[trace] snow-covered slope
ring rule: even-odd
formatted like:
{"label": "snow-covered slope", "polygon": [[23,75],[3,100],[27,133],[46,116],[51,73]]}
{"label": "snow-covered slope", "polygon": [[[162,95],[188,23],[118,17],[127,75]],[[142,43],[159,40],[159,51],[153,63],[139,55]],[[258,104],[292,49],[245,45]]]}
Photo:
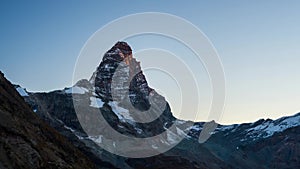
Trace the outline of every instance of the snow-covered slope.
{"label": "snow-covered slope", "polygon": [[270,137],[276,133],[281,132],[289,128],[295,127],[300,125],[300,113],[296,114],[297,115],[287,117],[283,117],[274,121],[269,119],[267,120],[261,121],[263,122],[255,126],[252,126],[244,132],[246,132],[246,134],[245,138],[249,138],[253,140],[257,140],[257,139]]}
{"label": "snow-covered slope", "polygon": [[[276,133],[279,133],[291,128],[295,127],[300,126],[300,113],[299,113],[292,116],[283,117],[276,120],[272,120],[270,119],[264,120],[262,119],[252,123],[239,124],[225,125],[218,125],[218,126],[214,131],[210,133],[212,135],[220,133],[225,136],[232,135],[236,136],[241,142],[250,141],[255,141],[260,139],[264,139],[272,136]],[[186,129],[190,131],[189,135],[194,137],[195,138],[199,137],[200,132],[203,130],[203,125],[204,125],[203,121],[202,123],[197,122],[192,126]]]}

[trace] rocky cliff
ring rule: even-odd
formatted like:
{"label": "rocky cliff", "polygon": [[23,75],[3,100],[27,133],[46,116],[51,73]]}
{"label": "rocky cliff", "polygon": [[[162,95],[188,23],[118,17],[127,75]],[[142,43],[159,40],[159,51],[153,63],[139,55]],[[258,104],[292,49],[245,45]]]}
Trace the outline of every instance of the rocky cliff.
{"label": "rocky cliff", "polygon": [[[148,85],[145,77],[141,69],[140,63],[134,58],[133,59],[132,50],[128,44],[124,42],[117,42],[112,48],[105,53],[103,58],[101,62],[96,71],[90,80],[90,82],[94,82],[95,91],[104,101],[116,99],[122,101],[124,100],[126,96],[129,96],[131,104],[136,108],[143,110],[148,110],[150,106],[149,99],[149,95],[152,90]],[[111,96],[114,95],[114,98]]]}

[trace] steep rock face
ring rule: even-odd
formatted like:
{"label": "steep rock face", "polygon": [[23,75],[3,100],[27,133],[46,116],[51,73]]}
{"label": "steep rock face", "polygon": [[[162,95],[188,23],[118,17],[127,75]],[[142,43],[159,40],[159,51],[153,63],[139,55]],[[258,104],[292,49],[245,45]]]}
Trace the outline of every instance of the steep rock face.
{"label": "steep rock face", "polygon": [[84,155],[71,144],[61,135],[38,118],[24,101],[24,100],[18,93],[10,82],[6,80],[2,73],[0,73],[0,168],[56,168],[94,168],[93,163],[87,159]]}
{"label": "steep rock face", "polygon": [[[172,114],[169,106],[164,97],[160,95],[151,88],[149,87],[145,76],[144,75],[139,62],[133,57],[131,47],[125,42],[117,42],[114,46],[105,53],[102,60],[90,80],[90,84],[94,87],[94,91],[97,97],[101,99],[105,103],[101,111],[104,112],[110,111],[110,107],[123,107],[128,113],[129,119],[112,118],[114,113],[103,113],[109,123],[116,130],[120,132],[138,137],[150,137],[159,134],[164,131],[166,126],[170,126],[174,121],[175,119]],[[139,120],[152,117],[153,121],[146,123],[139,123]],[[123,129],[121,129],[114,124],[120,124],[120,123],[125,125]],[[129,121],[136,124],[134,125],[126,125]],[[148,111],[146,114],[140,113],[140,111]],[[143,134],[139,133],[142,129]],[[156,114],[161,113],[161,116]],[[153,108],[149,110],[150,106]]]}
{"label": "steep rock face", "polygon": [[[117,42],[113,47],[104,54],[102,61],[96,71],[94,77],[92,77],[90,81],[94,82],[95,92],[101,96],[106,101],[116,99],[123,101],[124,97],[129,96],[131,103],[137,108],[141,110],[145,110],[149,109],[150,105],[148,97],[152,89],[148,85],[145,77],[141,69],[140,64],[132,55],[132,51],[130,46],[124,42]],[[114,99],[112,96],[113,93]]]}

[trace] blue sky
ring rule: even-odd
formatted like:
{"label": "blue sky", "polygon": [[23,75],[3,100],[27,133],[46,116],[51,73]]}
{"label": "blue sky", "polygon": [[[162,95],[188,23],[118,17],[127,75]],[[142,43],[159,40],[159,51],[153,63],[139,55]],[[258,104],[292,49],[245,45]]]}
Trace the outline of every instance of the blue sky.
{"label": "blue sky", "polygon": [[[276,118],[286,115],[290,115],[300,111],[300,82],[299,75],[300,51],[299,47],[300,41],[300,2],[296,1],[205,1],[153,1],[149,2],[141,1],[42,1],[1,1],[0,10],[1,25],[0,30],[0,70],[4,72],[8,79],[25,87],[30,91],[49,91],[55,89],[59,89],[72,85],[73,71],[78,54],[89,37],[100,28],[109,22],[123,16],[140,12],[165,12],[184,18],[191,22],[204,32],[216,48],[223,64],[226,77],[227,97],[225,111],[220,122],[225,123],[234,123],[254,121],[260,118]],[[173,97],[169,93],[167,97]],[[133,39],[131,45],[135,44]]]}

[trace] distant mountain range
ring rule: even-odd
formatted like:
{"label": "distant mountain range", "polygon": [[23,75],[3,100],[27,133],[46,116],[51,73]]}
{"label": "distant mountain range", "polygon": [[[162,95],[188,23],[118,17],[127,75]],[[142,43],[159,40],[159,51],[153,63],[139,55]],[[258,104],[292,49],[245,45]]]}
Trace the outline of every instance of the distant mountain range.
{"label": "distant mountain range", "polygon": [[[1,123],[0,168],[26,168],[37,165],[37,168],[56,168],[46,162],[59,161],[57,168],[69,168],[65,166],[76,167],[81,164],[85,168],[120,168],[124,169],[137,168],[151,169],[158,168],[241,168],[300,168],[300,113],[275,120],[261,120],[251,123],[228,125],[217,125],[216,129],[210,133],[211,137],[205,143],[199,143],[198,139],[205,123],[180,120],[174,117],[166,100],[153,89],[149,87],[146,79],[141,69],[140,64],[132,55],[132,49],[124,42],[118,42],[104,55],[103,59],[89,80],[84,79],[79,81],[72,87],[46,93],[42,92],[33,93],[28,91],[20,86],[14,84],[15,92],[7,80],[1,75],[1,108],[0,119]],[[182,141],[167,152],[155,156],[144,158],[129,158],[116,155],[105,150],[100,145],[104,145],[112,148],[120,146],[122,143],[100,134],[105,130],[105,126],[98,126],[97,131],[98,135],[87,135],[80,124],[76,109],[80,109],[93,117],[100,111],[109,125],[121,134],[142,138],[153,136],[166,132],[164,136],[159,137],[157,141],[166,145],[174,145],[179,136],[185,137]],[[140,116],[133,116],[135,109],[142,111],[149,111],[147,115],[151,117],[156,115],[156,110],[160,109],[164,112],[153,121],[148,123],[138,123],[134,120]],[[39,139],[40,137],[46,148],[34,147],[36,143],[31,139]],[[20,121],[19,132],[10,132],[9,128]],[[18,151],[11,158],[7,144]],[[154,150],[158,149],[158,143],[150,142],[151,146]],[[43,157],[42,151],[51,154],[49,159]],[[15,167],[12,162],[16,159],[20,161]],[[172,124],[176,126],[175,130],[168,130]],[[93,123],[96,118],[91,118],[86,122]],[[56,137],[62,138],[63,142],[55,140]],[[119,79],[118,83],[113,83],[115,77]],[[111,85],[119,90],[111,91]],[[161,102],[166,102],[162,110]],[[129,102],[134,108],[128,107]],[[18,156],[19,153],[23,154],[22,158]],[[21,165],[26,162],[29,165]],[[46,125],[47,130],[42,128]],[[27,144],[26,148],[21,147]],[[14,142],[10,140],[19,140]]]}

